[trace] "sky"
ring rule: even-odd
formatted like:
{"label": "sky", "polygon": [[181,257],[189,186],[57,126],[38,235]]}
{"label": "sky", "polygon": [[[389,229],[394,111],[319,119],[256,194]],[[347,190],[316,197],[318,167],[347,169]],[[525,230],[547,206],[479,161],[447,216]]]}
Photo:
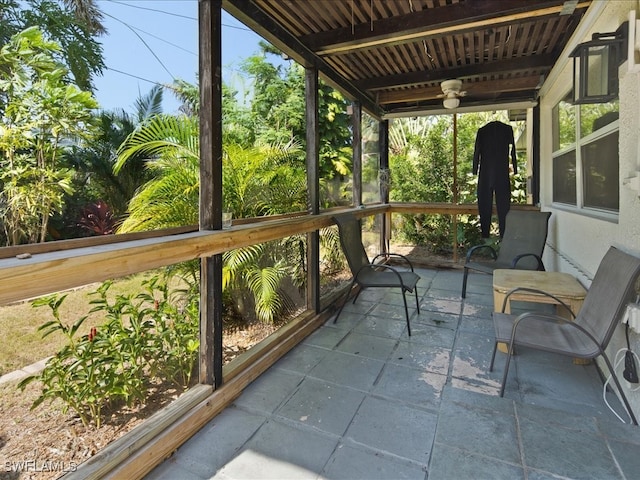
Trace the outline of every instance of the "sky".
{"label": "sky", "polygon": [[[96,96],[101,108],[106,110],[123,109],[128,112],[134,112],[137,98],[146,95],[155,83],[170,84],[175,79],[181,79],[195,84],[198,68],[198,0],[98,0],[97,4],[104,16],[103,22],[109,33],[99,38],[106,66],[102,76],[95,79]],[[223,10],[222,47],[223,81],[242,91],[248,87],[238,71],[242,60],[258,52],[258,42],[262,39]],[[169,91],[164,91],[163,110],[167,113],[174,113],[180,104]]]}

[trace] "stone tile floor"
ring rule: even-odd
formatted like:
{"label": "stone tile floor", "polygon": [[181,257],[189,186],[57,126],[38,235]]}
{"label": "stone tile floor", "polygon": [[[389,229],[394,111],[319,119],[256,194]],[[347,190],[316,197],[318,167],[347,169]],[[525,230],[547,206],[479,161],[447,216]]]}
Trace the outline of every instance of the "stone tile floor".
{"label": "stone tile floor", "polygon": [[[448,479],[640,479],[640,429],[620,422],[603,401],[603,382],[594,365],[576,365],[568,358],[524,350],[514,357],[504,399],[497,396],[505,355],[498,352],[494,373],[488,371],[493,344],[491,276],[472,273],[465,301],[460,298],[462,275],[458,270],[420,270],[419,290],[421,313],[411,310],[412,337],[408,337],[400,293],[392,290],[374,289],[363,292],[355,304],[348,303],[336,325],[330,320],[248,387],[236,401],[147,476],[147,480],[174,479]],[[605,397],[624,419],[618,399],[610,391]],[[533,307],[521,303],[513,310]]]}

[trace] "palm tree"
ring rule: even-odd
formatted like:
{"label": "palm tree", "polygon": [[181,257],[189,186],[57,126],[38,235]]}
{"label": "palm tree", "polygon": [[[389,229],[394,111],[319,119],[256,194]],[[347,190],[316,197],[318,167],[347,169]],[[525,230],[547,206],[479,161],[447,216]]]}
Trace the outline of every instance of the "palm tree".
{"label": "palm tree", "polygon": [[[197,119],[187,116],[155,115],[139,126],[120,147],[114,171],[119,172],[133,156],[144,157],[153,178],[140,189],[129,204],[129,216],[122,224],[118,232],[129,232],[197,224],[199,199],[199,144]],[[299,157],[296,150],[297,146],[292,144],[285,149],[264,147],[248,149],[232,146],[227,148],[223,164],[226,208],[230,208],[236,217],[270,214],[277,208],[304,209],[304,171],[292,168]],[[258,319],[271,323],[290,303],[280,288],[283,280],[299,262],[293,267],[282,260],[290,250],[288,242],[273,242],[227,252],[224,256],[224,284],[228,294],[235,292],[236,305],[246,316],[250,306]],[[180,274],[193,286],[198,285],[198,263],[185,264]],[[250,292],[250,304],[246,304],[244,292]]]}
{"label": "palm tree", "polygon": [[77,194],[75,198],[75,211],[66,214],[65,223],[69,223],[69,217],[73,216],[74,220],[77,211],[86,208],[88,204],[94,204],[101,200],[109,206],[116,220],[122,219],[127,211],[129,202],[140,186],[151,179],[151,172],[146,168],[145,157],[141,155],[133,155],[117,173],[113,170],[117,157],[117,150],[136,127],[153,116],[162,113],[162,86],[155,86],[145,95],[138,98],[135,103],[136,109],[133,115],[122,110],[100,111],[96,116],[96,132],[91,142],[74,152],[70,160],[76,172]]}
{"label": "palm tree", "polygon": [[94,34],[103,34],[107,32],[102,22],[104,16],[94,0],[62,0],[62,3],[72,11],[79,22],[84,25]]}

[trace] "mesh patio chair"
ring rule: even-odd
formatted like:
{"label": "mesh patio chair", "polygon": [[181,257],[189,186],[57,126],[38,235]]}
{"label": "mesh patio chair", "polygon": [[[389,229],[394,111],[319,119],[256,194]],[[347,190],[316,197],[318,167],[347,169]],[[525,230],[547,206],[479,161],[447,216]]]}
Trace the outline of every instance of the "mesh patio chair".
{"label": "mesh patio chair", "polygon": [[[633,423],[637,426],[637,421],[616,375],[612,364],[605,351],[624,312],[628,303],[635,299],[635,284],[640,274],[640,258],[625,253],[611,246],[600,264],[585,298],[582,308],[573,321],[558,315],[529,312],[518,316],[504,313],[494,313],[493,317],[496,339],[490,366],[492,372],[498,343],[506,343],[508,349],[499,396],[503,396],[512,354],[516,347],[525,347],[582,359],[594,359],[601,355],[610,373],[623,403]],[[535,291],[539,294],[553,296],[545,292]],[[503,306],[508,300],[508,293]]]}
{"label": "mesh patio chair", "polygon": [[[472,270],[492,275],[495,269],[545,270],[542,257],[548,230],[548,221],[551,213],[547,212],[516,210],[510,210],[507,214],[505,222],[505,231],[497,252],[493,246],[486,244],[473,246],[468,250],[464,267],[462,291],[462,298],[466,298],[467,283],[469,270]],[[474,257],[483,252],[488,253],[492,259],[487,261],[474,261]]]}
{"label": "mesh patio chair", "polygon": [[[342,214],[333,217],[338,227],[341,245],[353,276],[352,282],[334,320],[336,323],[348,299],[350,293],[354,285],[358,284],[360,288],[353,299],[354,304],[362,290],[373,287],[400,288],[402,292],[408,332],[409,337],[411,334],[411,330],[406,296],[406,292],[415,293],[417,313],[420,312],[416,285],[420,278],[414,271],[413,266],[407,257],[396,253],[385,253],[376,255],[372,261],[370,261],[361,240],[361,230],[359,221],[353,214]],[[411,270],[403,271],[389,265],[374,262],[380,258],[393,258],[400,259],[406,263]]]}

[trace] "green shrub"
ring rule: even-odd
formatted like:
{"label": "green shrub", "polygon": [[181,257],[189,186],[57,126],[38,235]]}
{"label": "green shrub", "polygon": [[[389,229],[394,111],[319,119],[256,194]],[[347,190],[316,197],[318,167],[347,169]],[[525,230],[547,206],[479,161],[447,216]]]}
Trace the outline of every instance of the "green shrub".
{"label": "green shrub", "polygon": [[93,327],[88,334],[79,336],[78,332],[88,315],[81,317],[69,326],[60,318],[59,309],[67,295],[56,295],[42,298],[33,302],[34,307],[48,306],[52,311],[54,319],[38,327],[44,337],[59,331],[68,339],[66,345],[49,360],[40,374],[25,378],[17,387],[23,389],[35,379],[43,383],[42,392],[32,405],[32,410],[46,400],[61,399],[65,411],[72,409],[86,426],[93,423],[98,429],[102,423],[103,409],[123,404],[130,405],[144,402],[149,385],[154,379],[169,380],[182,387],[188,386],[196,363],[199,344],[198,299],[193,294],[185,298],[170,292],[168,286],[155,277],[142,283],[144,291],[137,295],[118,295],[110,302],[106,296],[112,282],[104,282],[94,293],[90,313],[97,312],[104,314],[105,323],[98,328]]}

